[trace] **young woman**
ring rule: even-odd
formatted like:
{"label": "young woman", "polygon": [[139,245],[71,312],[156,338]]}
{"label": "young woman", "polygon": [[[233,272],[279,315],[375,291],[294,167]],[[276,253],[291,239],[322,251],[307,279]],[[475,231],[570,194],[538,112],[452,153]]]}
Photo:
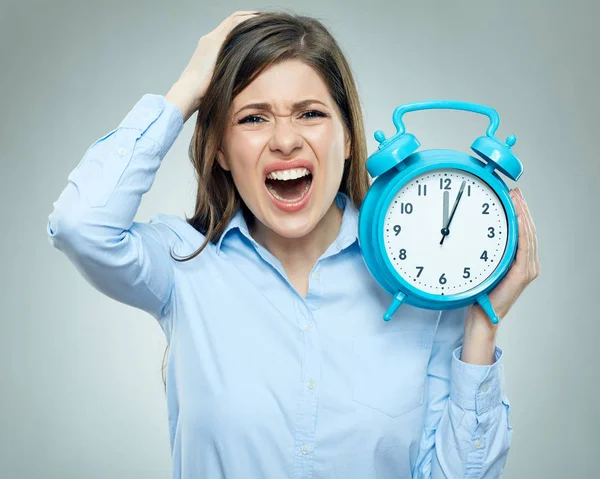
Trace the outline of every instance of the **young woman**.
{"label": "young woman", "polygon": [[[65,253],[94,288],[121,302],[149,312],[166,334],[169,354],[166,386],[174,478],[496,478],[502,472],[510,445],[509,402],[504,390],[502,352],[495,344],[497,329],[478,306],[446,311],[431,311],[403,305],[390,323],[380,320],[391,300],[366,269],[357,240],[357,214],[369,185],[361,108],[352,74],[338,44],[318,20],[286,13],[235,12],[201,40],[188,66],[166,95],[145,94],[116,129],[91,144],[50,213],[47,231],[52,244]],[[197,121],[189,152],[199,181],[195,211],[191,219],[158,213],[147,223],[133,221],[143,194],[149,190],[162,161],[188,118],[197,110]],[[520,192],[510,191],[519,216],[520,237],[516,263],[490,296],[496,312],[503,318],[527,284],[539,274],[535,228]]]}

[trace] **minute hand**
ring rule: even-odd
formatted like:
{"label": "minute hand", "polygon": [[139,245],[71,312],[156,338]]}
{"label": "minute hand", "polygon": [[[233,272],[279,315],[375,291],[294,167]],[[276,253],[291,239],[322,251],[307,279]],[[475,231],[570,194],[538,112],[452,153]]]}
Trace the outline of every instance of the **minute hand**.
{"label": "minute hand", "polygon": [[457,197],[455,201],[449,218],[447,224],[443,227],[447,234],[443,234],[440,244],[443,244],[444,239],[449,233],[449,228],[457,207],[461,198],[466,182],[467,181],[463,180],[460,187]]}

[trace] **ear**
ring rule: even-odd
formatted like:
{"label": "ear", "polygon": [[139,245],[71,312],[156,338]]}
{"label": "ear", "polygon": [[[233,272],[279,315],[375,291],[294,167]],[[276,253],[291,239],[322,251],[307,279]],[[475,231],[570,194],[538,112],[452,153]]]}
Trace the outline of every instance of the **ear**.
{"label": "ear", "polygon": [[347,159],[350,157],[351,153],[351,138],[350,136],[346,131],[345,136],[345,149],[344,158]]}
{"label": "ear", "polygon": [[220,166],[226,171],[230,171],[230,169],[223,152],[220,148],[217,151],[217,160]]}

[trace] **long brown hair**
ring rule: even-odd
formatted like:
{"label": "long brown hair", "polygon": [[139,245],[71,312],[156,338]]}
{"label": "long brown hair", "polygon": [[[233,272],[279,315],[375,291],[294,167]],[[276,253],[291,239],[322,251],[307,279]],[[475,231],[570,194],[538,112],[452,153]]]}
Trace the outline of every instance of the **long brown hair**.
{"label": "long brown hair", "polygon": [[[279,62],[292,59],[299,60],[312,67],[324,81],[341,114],[342,119],[351,137],[350,159],[346,161],[339,190],[348,195],[355,206],[359,209],[369,187],[369,177],[366,168],[367,153],[361,107],[354,79],[347,61],[339,45],[323,24],[315,18],[280,11],[276,12],[261,12],[235,26],[225,40],[217,57],[213,75],[199,106],[196,124],[189,148],[189,154],[198,182],[194,216],[185,220],[206,237],[204,243],[189,256],[181,259],[171,256],[175,261],[187,261],[197,256],[209,242],[216,243],[234,214],[241,207],[248,218],[250,213],[237,191],[231,173],[221,168],[217,160],[217,154],[233,99],[266,68]],[[163,381],[166,386],[163,357]]]}

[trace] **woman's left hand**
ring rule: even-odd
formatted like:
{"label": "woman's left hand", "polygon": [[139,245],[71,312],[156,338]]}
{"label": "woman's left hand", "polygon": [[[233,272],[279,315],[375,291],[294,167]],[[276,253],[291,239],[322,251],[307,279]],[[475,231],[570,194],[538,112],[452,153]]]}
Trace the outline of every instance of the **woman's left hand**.
{"label": "woman's left hand", "polygon": [[506,275],[488,295],[495,312],[500,320],[497,324],[493,324],[481,306],[477,303],[470,305],[465,324],[465,337],[480,336],[495,339],[498,327],[509,310],[523,291],[540,274],[540,266],[537,251],[537,239],[535,226],[526,203],[519,188],[515,188],[509,192],[514,205],[515,205],[518,222],[518,244],[516,258]]}

